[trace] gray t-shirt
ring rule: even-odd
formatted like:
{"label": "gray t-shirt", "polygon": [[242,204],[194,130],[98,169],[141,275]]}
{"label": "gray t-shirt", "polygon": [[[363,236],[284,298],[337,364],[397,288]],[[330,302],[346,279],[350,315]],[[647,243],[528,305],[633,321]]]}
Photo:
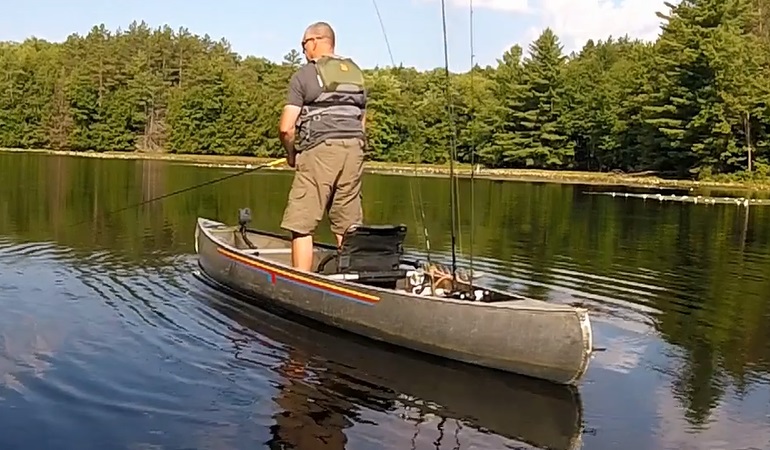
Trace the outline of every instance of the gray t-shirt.
{"label": "gray t-shirt", "polygon": [[[295,72],[290,80],[286,101],[287,105],[292,105],[300,107],[317,99],[323,92],[322,82],[313,63],[306,63]],[[331,119],[325,118],[313,124],[314,131],[311,141],[316,142],[328,138],[332,138],[347,137],[351,136],[351,129],[356,129],[360,127],[360,121],[353,122],[349,120]],[[363,129],[359,132],[355,132],[355,135],[363,137]],[[364,97],[364,105],[366,105],[366,94]]]}
{"label": "gray t-shirt", "polygon": [[312,63],[307,63],[297,70],[290,79],[287,97],[287,104],[301,107],[306,103],[313,101],[322,93],[322,85],[315,68]]}
{"label": "gray t-shirt", "polygon": [[[306,63],[297,70],[290,79],[288,92],[286,100],[288,105],[293,105],[301,107],[306,103],[311,102],[317,98],[323,92],[322,83],[313,63]],[[366,96],[363,104],[366,105]]]}

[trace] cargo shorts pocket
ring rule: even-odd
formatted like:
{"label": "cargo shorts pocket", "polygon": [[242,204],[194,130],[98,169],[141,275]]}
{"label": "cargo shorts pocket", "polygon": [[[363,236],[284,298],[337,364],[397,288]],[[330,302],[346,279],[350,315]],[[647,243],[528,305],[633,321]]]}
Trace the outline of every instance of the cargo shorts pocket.
{"label": "cargo shorts pocket", "polygon": [[298,172],[302,171],[303,166],[302,163],[302,156],[304,153],[304,151],[300,152],[295,153],[295,164],[294,169],[297,173]]}
{"label": "cargo shorts pocket", "polygon": [[306,196],[307,192],[307,188],[305,186],[301,185],[297,185],[297,186],[292,187],[289,197],[291,201],[298,201],[302,199]]}

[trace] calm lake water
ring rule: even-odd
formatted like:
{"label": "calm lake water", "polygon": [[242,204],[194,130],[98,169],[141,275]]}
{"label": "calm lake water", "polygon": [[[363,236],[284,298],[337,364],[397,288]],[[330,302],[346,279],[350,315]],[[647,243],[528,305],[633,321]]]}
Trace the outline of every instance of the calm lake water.
{"label": "calm lake water", "polygon": [[[442,362],[284,320],[215,291],[199,280],[193,246],[194,222],[198,215],[235,222],[238,207],[251,207],[255,226],[277,231],[291,178],[289,173],[261,172],[111,215],[119,208],[236,171],[148,161],[127,161],[0,153],[0,449],[119,449],[502,449],[595,449],[770,448],[770,207],[690,204],[586,194],[587,186],[476,181],[473,221],[469,201],[469,182],[461,183],[461,263],[467,265],[473,235],[473,265],[488,274],[484,282],[549,302],[586,305],[592,312],[597,353],[584,380],[577,390]],[[415,197],[422,196],[433,256],[449,257],[449,193],[446,180],[369,175],[365,180],[365,214],[370,223],[406,223],[410,228],[409,246],[417,253],[424,248]],[[330,240],[329,230],[322,224],[321,239]]]}

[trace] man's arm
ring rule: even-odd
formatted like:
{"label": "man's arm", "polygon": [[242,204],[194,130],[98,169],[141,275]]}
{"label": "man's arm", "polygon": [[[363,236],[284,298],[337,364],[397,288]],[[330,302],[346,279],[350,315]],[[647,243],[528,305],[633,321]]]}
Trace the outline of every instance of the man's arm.
{"label": "man's arm", "polygon": [[296,156],[294,146],[296,121],[299,116],[304,100],[304,91],[297,72],[291,79],[289,85],[286,104],[283,108],[279,123],[279,137],[281,142],[287,153],[287,164],[294,168]]}
{"label": "man's arm", "polygon": [[368,102],[368,90],[364,88],[364,94],[362,108],[361,107],[362,113],[362,120],[361,118],[362,126],[363,130],[365,131],[366,125],[366,118]]}
{"label": "man's arm", "polygon": [[367,111],[368,91],[364,89],[364,101],[362,107],[362,114],[361,121],[362,129],[364,136],[364,149],[368,148],[368,140],[366,130],[366,119]]}
{"label": "man's arm", "polygon": [[295,157],[296,156],[294,147],[295,133],[295,124],[301,110],[301,108],[295,105],[288,104],[284,106],[280,120],[279,127],[279,135],[281,142],[287,153],[287,162],[289,166],[294,167]]}

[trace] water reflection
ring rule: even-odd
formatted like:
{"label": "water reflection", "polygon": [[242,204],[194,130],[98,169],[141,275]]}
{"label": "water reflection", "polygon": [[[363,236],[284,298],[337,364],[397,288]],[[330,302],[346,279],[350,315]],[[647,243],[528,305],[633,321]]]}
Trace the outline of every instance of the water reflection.
{"label": "water reflection", "polygon": [[349,417],[354,406],[342,393],[335,395],[325,395],[323,391],[339,389],[334,380],[324,373],[319,375],[317,380],[312,381],[306,378],[309,376],[308,357],[301,351],[290,350],[285,360],[276,370],[284,379],[277,396],[272,399],[280,407],[280,411],[274,415],[275,425],[270,427],[272,438],[267,444],[272,449],[344,449],[347,441],[344,429],[350,427],[354,424]]}
{"label": "water reflection", "polygon": [[[27,390],[25,384],[29,379],[43,379],[52,368],[52,361],[62,345],[67,334],[66,328],[59,323],[53,311],[48,310],[44,306],[50,298],[50,293],[42,287],[47,283],[59,289],[62,284],[62,272],[54,267],[41,268],[32,261],[36,258],[54,257],[63,251],[48,243],[39,243],[17,246],[11,241],[0,235],[0,329],[0,402],[4,399],[3,388],[24,395]],[[70,293],[65,290],[61,293],[61,300],[67,300]],[[9,257],[17,259],[15,264],[8,264]],[[29,311],[39,307],[39,312]]]}
{"label": "water reflection", "polygon": [[[475,187],[474,263],[488,275],[482,282],[556,303],[583,304],[593,312],[597,346],[608,348],[593,363],[581,388],[590,426],[601,430],[597,436],[584,436],[594,449],[634,434],[634,448],[656,448],[664,429],[700,433],[706,441],[731,421],[753,426],[763,407],[752,403],[770,392],[770,206],[698,205],[585,195],[588,186],[479,181]],[[121,326],[131,345],[165,348],[181,338],[217,352],[221,330],[170,326],[183,320],[188,296],[197,294],[187,283],[195,220],[198,215],[233,221],[239,207],[251,206],[256,227],[277,231],[291,178],[285,173],[259,172],[136,209],[110,214],[120,208],[236,171],[197,168],[154,161],[121,161],[0,153],[0,237],[0,306],[0,370],[23,388],[24,347],[40,361],[62,361],[57,338],[46,335],[48,325],[38,327],[42,340],[21,332],[32,327],[21,323],[49,324],[40,317],[46,314],[62,323],[88,323],[97,336]],[[270,423],[289,420],[274,437],[260,438],[260,442],[301,442],[290,425],[314,419],[319,411],[341,415],[322,419],[340,429],[336,443],[346,438],[348,447],[375,447],[383,439],[368,422],[393,430],[398,447],[409,447],[413,434],[423,447],[442,435],[446,446],[457,436],[488,426],[513,440],[549,444],[516,414],[538,416],[526,408],[515,410],[500,403],[500,415],[484,405],[495,404],[496,396],[485,392],[450,393],[449,383],[427,383],[420,373],[424,370],[437,380],[454,378],[467,389],[488,376],[455,375],[454,369],[412,369],[409,377],[390,366],[355,357],[353,363],[315,344],[316,337],[290,347],[304,372],[282,369],[286,375],[256,373],[282,385],[281,410],[300,411],[286,418],[269,412]],[[374,223],[403,222],[409,227],[408,247],[418,252],[422,250],[421,221],[415,219],[406,178],[370,175],[363,186],[367,220]],[[422,192],[433,257],[448,257],[449,240],[448,192],[445,180],[436,177],[414,183]],[[565,413],[547,412],[538,417],[560,417],[555,448],[567,448],[573,432]],[[464,202],[460,216],[462,239],[461,263],[467,263],[471,231],[469,205]],[[74,300],[107,305],[96,320],[92,308],[67,317]],[[417,399],[436,398],[440,413],[433,418],[429,407],[393,393],[407,393]],[[74,279],[79,283],[40,298],[41,287]],[[500,398],[521,402],[511,391],[532,393],[533,388],[502,387]],[[245,336],[244,351],[254,353],[256,331]],[[460,182],[460,199],[468,199],[469,184]],[[269,332],[272,317],[253,329]],[[329,241],[332,237],[324,223],[319,238]],[[216,433],[236,433],[232,427],[221,424]],[[660,398],[666,399],[666,418],[658,411]],[[358,396],[342,402],[344,388]],[[266,358],[278,368],[279,355]],[[630,419],[623,413],[630,409],[639,414]],[[349,373],[353,389],[343,383]],[[261,369],[264,360],[249,363]],[[412,368],[416,363],[395,362]]]}
{"label": "water reflection", "polygon": [[24,384],[29,377],[41,379],[52,368],[51,360],[63,339],[61,332],[54,327],[40,325],[33,317],[19,317],[14,326],[5,326],[0,333],[0,401],[4,400],[2,389],[9,389],[23,395],[26,391]]}
{"label": "water reflection", "polygon": [[[314,448],[343,449],[347,441],[344,430],[363,420],[363,410],[397,414],[420,430],[419,422],[434,417],[438,418],[433,434],[441,434],[441,427],[452,427],[460,434],[471,434],[475,443],[471,446],[456,444],[451,434],[444,432],[437,448],[474,448],[483,444],[495,448],[495,435],[543,449],[579,449],[583,427],[581,399],[578,392],[572,388],[449,362],[337,332],[327,327],[299,320],[293,315],[290,320],[248,306],[243,298],[230,291],[230,297],[211,291],[200,300],[257,335],[285,345],[286,356],[276,369],[283,381],[274,400],[279,407],[272,430],[271,448],[309,449]],[[219,290],[225,289],[199,274],[201,282]],[[408,448],[404,442],[393,442],[385,448]],[[243,335],[238,335],[237,348],[244,348]],[[417,448],[426,448],[424,440],[417,438],[415,442],[423,442]],[[392,435],[386,431],[379,436]]]}

